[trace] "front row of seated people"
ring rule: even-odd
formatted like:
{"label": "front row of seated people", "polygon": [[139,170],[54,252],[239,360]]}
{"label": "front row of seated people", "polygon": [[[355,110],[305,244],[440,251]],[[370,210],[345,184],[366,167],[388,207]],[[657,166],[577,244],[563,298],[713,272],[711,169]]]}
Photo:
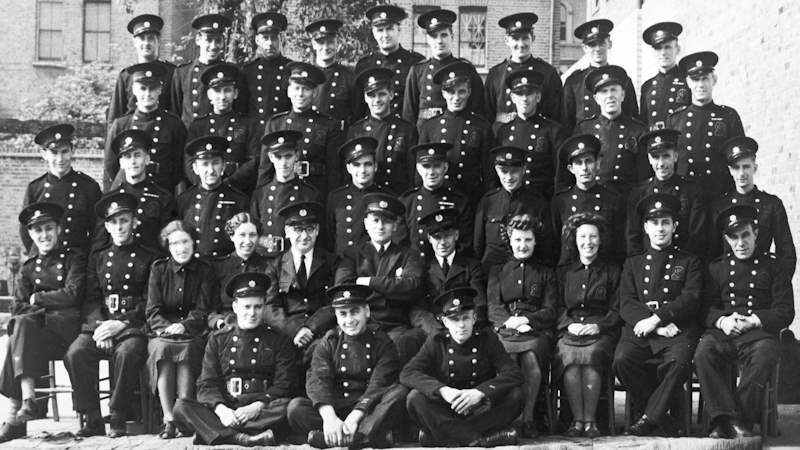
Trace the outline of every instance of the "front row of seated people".
{"label": "front row of seated people", "polygon": [[[573,419],[565,435],[593,437],[599,435],[596,412],[604,372],[611,366],[632,399],[632,435],[677,434],[672,403],[695,365],[712,424],[712,437],[729,438],[749,435],[760,407],[763,386],[777,362],[777,334],[794,316],[791,282],[773,256],[756,254],[757,210],[738,204],[719,214],[717,225],[733,251],[703,268],[699,258],[672,245],[680,201],[669,194],[653,194],[640,200],[638,210],[651,247],[627,260],[622,270],[609,261],[605,240],[610,230],[602,217],[587,212],[572,216],[564,228],[564,241],[576,257],[555,271],[533,260],[540,224],[526,213],[512,217],[503,230],[513,257],[490,270],[486,297],[466,282],[459,286],[438,285],[431,275],[432,310],[420,309],[408,296],[424,293],[422,270],[415,254],[390,241],[403,205],[394,197],[379,193],[365,197],[364,225],[371,240],[350,249],[336,269],[336,285],[327,290],[328,305],[320,305],[330,325],[314,343],[303,330],[314,326],[304,313],[288,335],[270,321],[269,291],[284,284],[274,266],[260,264],[224,279],[224,306],[219,303],[220,279],[212,264],[196,256],[194,231],[179,221],[170,222],[159,235],[170,256],[159,258],[133,239],[137,199],[130,194],[118,193],[102,198],[95,208],[110,237],[110,245],[88,257],[80,251],[59,246],[60,205],[34,202],[18,217],[34,243],[34,254],[22,266],[9,332],[8,352],[0,378],[0,391],[11,400],[0,436],[4,441],[25,436],[27,420],[43,417],[45,404],[35,399],[36,380],[47,372],[47,360],[63,358],[72,380],[76,410],[87,417],[79,436],[105,435],[97,385],[97,361],[108,357],[114,373],[109,436],[122,436],[140,370],[145,366],[152,391],[158,393],[164,418],[161,439],[193,434],[198,444],[274,445],[287,436],[300,434],[313,446],[391,446],[416,423],[422,445],[496,446],[514,444],[519,436],[536,436],[533,409],[544,374],[551,369],[554,383],[561,383]],[[435,258],[430,263],[449,273],[454,265],[478,263],[454,259],[452,238],[458,227],[457,211],[442,210],[423,218]],[[228,221],[238,265],[252,260],[258,226],[244,213]],[[298,235],[307,236],[322,215],[321,208],[294,206],[284,212],[287,228],[300,227]],[[736,391],[729,388],[729,361],[738,361],[742,378]],[[298,266],[286,261],[307,284],[310,279],[302,255]],[[443,326],[437,326],[430,311],[435,311]]]}

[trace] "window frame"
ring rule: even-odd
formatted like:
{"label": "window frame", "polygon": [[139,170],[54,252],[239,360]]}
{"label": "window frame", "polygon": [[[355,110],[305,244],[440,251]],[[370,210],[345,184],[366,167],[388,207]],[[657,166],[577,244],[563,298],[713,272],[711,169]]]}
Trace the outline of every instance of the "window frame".
{"label": "window frame", "polygon": [[[95,62],[106,63],[111,61],[111,51],[107,50],[106,58],[102,58],[100,39],[96,37],[94,53],[95,59],[90,59],[87,55],[87,50],[90,46],[87,42],[87,36],[91,34],[97,37],[104,35],[108,36],[106,47],[110,46],[111,42],[112,18],[112,4],[111,0],[84,0],[83,5],[82,43],[82,48],[81,57],[83,62],[88,63]],[[88,9],[89,5],[108,5],[108,26],[107,31],[99,29],[95,30],[87,30]]]}
{"label": "window frame", "polygon": [[[63,42],[64,40],[64,25],[63,16],[64,0],[37,0],[36,5],[36,14],[35,61],[43,63],[59,63],[65,61],[65,54]],[[43,4],[53,5],[57,5],[50,8],[61,8],[61,10],[51,14],[53,18],[61,18],[61,28],[43,28],[42,17]],[[60,48],[58,52],[59,57],[47,56],[43,56],[42,47],[44,40],[42,36],[42,32],[53,33],[60,33],[60,37],[55,39],[50,39],[50,54],[53,55],[54,44],[60,44]],[[48,25],[52,26],[56,21],[52,20]]]}
{"label": "window frame", "polygon": [[[467,5],[458,7],[458,20],[457,53],[460,58],[465,58],[478,70],[488,68],[488,28],[487,24],[488,18],[488,7],[481,5]],[[475,13],[475,12],[483,14],[483,59],[482,64],[476,64],[471,55],[462,55],[462,25],[467,24],[463,19],[465,13]]]}

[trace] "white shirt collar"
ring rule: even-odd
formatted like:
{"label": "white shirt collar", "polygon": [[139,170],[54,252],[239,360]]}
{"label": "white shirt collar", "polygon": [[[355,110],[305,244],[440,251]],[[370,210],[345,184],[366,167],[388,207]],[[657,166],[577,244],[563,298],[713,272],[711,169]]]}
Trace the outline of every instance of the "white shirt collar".
{"label": "white shirt collar", "polygon": [[370,242],[376,250],[378,253],[379,251],[380,253],[382,246],[384,251],[388,249],[392,243],[391,241],[388,242],[382,245],[377,244],[373,241],[370,241]]}
{"label": "white shirt collar", "polygon": [[[455,251],[452,253],[446,258],[449,266],[452,268],[453,263],[456,252]],[[442,266],[443,268],[443,262],[444,258],[442,258],[437,255],[436,258],[441,268]]]}
{"label": "white shirt collar", "polygon": [[[305,264],[307,273],[309,272],[313,258],[314,249],[312,248],[309,252],[304,254],[305,256]],[[296,272],[299,271],[301,259],[301,253],[299,252],[291,251],[294,264],[294,269],[295,267]]]}

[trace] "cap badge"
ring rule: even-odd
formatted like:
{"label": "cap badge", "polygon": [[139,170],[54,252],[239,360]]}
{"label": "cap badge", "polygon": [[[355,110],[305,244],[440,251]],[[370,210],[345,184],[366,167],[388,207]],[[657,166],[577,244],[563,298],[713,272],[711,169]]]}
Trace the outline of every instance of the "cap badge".
{"label": "cap badge", "polygon": [[222,72],[218,72],[217,74],[217,78],[224,78],[224,73]]}
{"label": "cap badge", "polygon": [[352,292],[345,290],[347,291],[343,291],[342,296],[344,298],[350,298],[352,294],[350,293]]}
{"label": "cap badge", "polygon": [[326,26],[322,25],[324,26],[320,26],[319,31],[324,33],[324,32],[328,31],[327,30]]}
{"label": "cap badge", "polygon": [[361,151],[362,149],[363,148],[361,144],[357,144],[354,146],[354,150],[357,151]]}
{"label": "cap badge", "polygon": [[125,141],[125,145],[131,145],[133,141],[133,138],[131,137],[126,137],[124,143]]}
{"label": "cap badge", "polygon": [[602,80],[607,80],[609,78],[609,74],[605,73],[601,76]]}
{"label": "cap badge", "polygon": [[429,150],[428,148],[428,152],[427,150],[428,155],[434,155],[435,153],[435,149],[431,148]]}
{"label": "cap badge", "polygon": [[299,210],[299,214],[302,218],[303,217],[307,216],[308,212],[306,209],[301,209]]}
{"label": "cap badge", "polygon": [[736,146],[732,148],[732,152],[734,153],[738,153],[740,151],[740,147]]}
{"label": "cap badge", "polygon": [[585,148],[585,144],[583,142],[579,142],[577,145],[578,150],[579,149],[583,149]]}
{"label": "cap badge", "polygon": [[435,17],[430,19],[430,25],[434,25],[438,24],[438,19]]}
{"label": "cap badge", "polygon": [[513,157],[512,153],[506,153],[505,158],[507,159],[511,159]]}
{"label": "cap badge", "polygon": [[44,214],[39,210],[35,210],[32,216],[32,218],[36,218]]}
{"label": "cap badge", "polygon": [[384,19],[387,18],[387,13],[385,12],[381,12],[380,14],[380,18]]}
{"label": "cap badge", "polygon": [[595,26],[591,28],[591,33],[599,33],[599,28]]}
{"label": "cap badge", "polygon": [[456,76],[455,72],[451,72],[447,75],[449,76],[447,77],[451,79],[456,77]]}
{"label": "cap badge", "polygon": [[213,147],[211,143],[207,143],[209,144],[206,144],[205,148],[207,149],[205,150],[212,150]]}
{"label": "cap badge", "polygon": [[443,216],[441,214],[437,214],[435,217],[436,222],[442,222],[443,220]]}
{"label": "cap badge", "polygon": [[152,71],[149,71],[149,70],[145,72],[145,76],[148,77],[152,77]]}
{"label": "cap badge", "polygon": [[117,209],[119,208],[119,204],[117,202],[113,202],[109,205],[109,209],[112,210]]}
{"label": "cap badge", "polygon": [[384,200],[383,200],[379,202],[379,207],[382,208],[388,208],[388,203]]}
{"label": "cap badge", "polygon": [[61,133],[55,133],[54,135],[54,139],[59,140],[63,137],[62,136]]}
{"label": "cap badge", "polygon": [[144,23],[143,21],[143,27],[148,28],[152,25],[150,23],[149,21],[145,21]]}
{"label": "cap badge", "polygon": [[460,299],[456,299],[458,298],[454,299],[453,298],[452,304],[457,307],[458,306],[459,306],[461,302],[460,303]]}
{"label": "cap badge", "polygon": [[654,139],[654,143],[658,144],[662,142],[662,138],[660,136],[656,136]]}
{"label": "cap badge", "polygon": [[529,83],[528,82],[528,78],[527,77],[523,77],[520,79],[520,83],[525,84]]}
{"label": "cap badge", "polygon": [[373,76],[372,76],[368,78],[368,83],[371,84],[376,83],[376,78]]}
{"label": "cap badge", "polygon": [[280,144],[283,144],[285,142],[285,138],[283,137],[278,137],[277,141],[279,145]]}
{"label": "cap badge", "polygon": [[519,28],[520,27],[522,27],[522,22],[520,21],[516,21],[515,24],[515,26]]}
{"label": "cap badge", "polygon": [[219,24],[217,22],[213,22],[212,24],[212,28],[216,29],[219,28]]}
{"label": "cap badge", "polygon": [[254,280],[250,280],[248,284],[250,286],[248,287],[254,288],[256,286],[256,282]]}
{"label": "cap badge", "polygon": [[308,73],[307,71],[303,71],[299,73],[299,76],[304,77],[308,77]]}
{"label": "cap badge", "polygon": [[702,67],[702,63],[703,64],[701,60],[697,60],[695,63],[695,66],[698,67]]}
{"label": "cap badge", "polygon": [[268,19],[266,22],[267,27],[268,26],[272,26],[273,25],[273,21],[272,19]]}
{"label": "cap badge", "polygon": [[658,201],[656,202],[655,202],[654,206],[659,209],[662,208],[663,205],[662,202]]}
{"label": "cap badge", "polygon": [[732,222],[736,222],[737,220],[737,216],[735,215],[730,215],[729,217],[729,221]]}

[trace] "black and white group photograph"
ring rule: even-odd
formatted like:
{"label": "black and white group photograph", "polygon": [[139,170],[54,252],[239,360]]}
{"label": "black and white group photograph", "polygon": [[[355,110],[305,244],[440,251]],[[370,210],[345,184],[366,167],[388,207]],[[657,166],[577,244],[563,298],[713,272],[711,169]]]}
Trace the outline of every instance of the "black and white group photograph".
{"label": "black and white group photograph", "polygon": [[0,0],[0,79],[0,449],[381,448],[443,448],[747,450],[800,448],[800,288],[795,241],[800,239],[800,131],[793,118],[800,109],[800,87],[792,75],[800,69],[800,3],[789,0],[494,0]]}

